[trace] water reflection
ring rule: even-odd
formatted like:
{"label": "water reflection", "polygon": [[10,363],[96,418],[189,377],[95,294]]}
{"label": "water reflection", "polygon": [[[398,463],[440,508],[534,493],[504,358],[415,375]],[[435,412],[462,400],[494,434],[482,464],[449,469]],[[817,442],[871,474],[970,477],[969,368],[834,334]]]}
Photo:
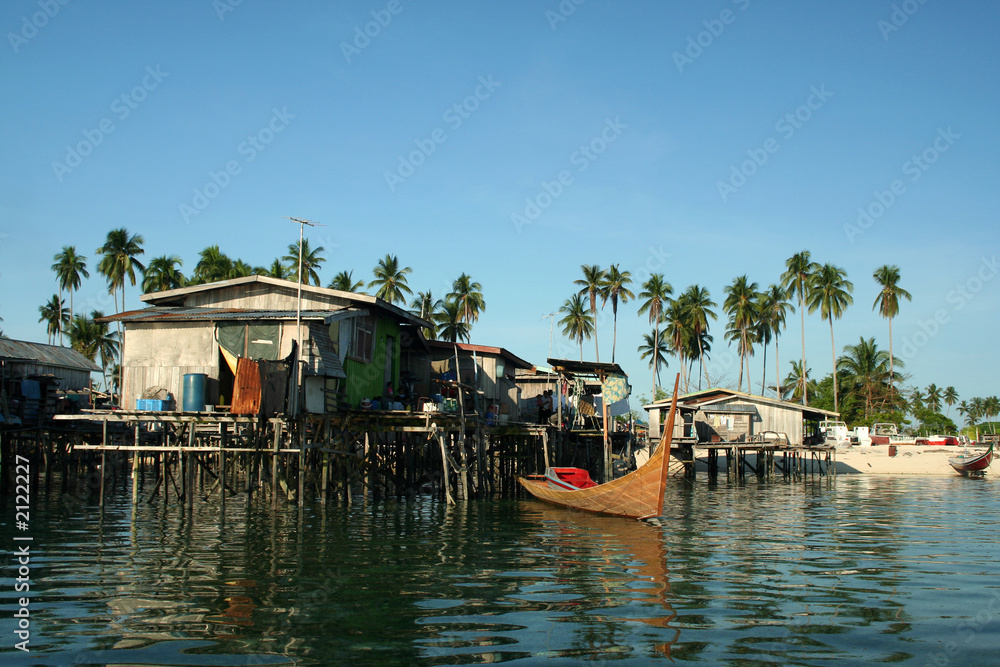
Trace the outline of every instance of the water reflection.
{"label": "water reflection", "polygon": [[[189,664],[461,664],[544,657],[643,664],[654,658],[714,664],[749,662],[802,663],[888,661],[918,664],[990,664],[1000,643],[1000,576],[994,538],[1000,485],[990,480],[852,478],[832,483],[729,486],[679,485],[669,488],[663,517],[650,523],[584,514],[533,501],[474,503],[451,508],[432,500],[351,507],[258,507],[229,502],[224,515],[215,506],[131,505],[125,492],[102,511],[92,503],[63,503],[57,495],[42,497],[32,513],[36,533],[31,584],[38,615],[31,656],[4,654],[4,664],[72,664],[81,651],[94,663]],[[0,590],[0,602],[12,608],[15,593],[11,585]],[[0,541],[10,545],[11,527],[0,520]],[[12,637],[11,617],[0,617],[0,632]]]}

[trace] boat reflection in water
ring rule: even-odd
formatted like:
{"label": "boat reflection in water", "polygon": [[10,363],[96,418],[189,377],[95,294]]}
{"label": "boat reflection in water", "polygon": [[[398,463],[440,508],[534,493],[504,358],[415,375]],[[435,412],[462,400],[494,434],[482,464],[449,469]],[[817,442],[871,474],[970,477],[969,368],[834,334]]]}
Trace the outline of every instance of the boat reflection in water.
{"label": "boat reflection in water", "polygon": [[[544,545],[546,556],[552,559],[557,578],[586,595],[584,605],[592,606],[608,626],[616,622],[641,623],[656,629],[657,640],[643,643],[647,650],[651,645],[657,654],[670,658],[672,647],[680,638],[680,629],[671,625],[677,615],[671,604],[671,595],[666,562],[667,554],[662,527],[653,523],[565,509],[539,501],[525,501],[524,520],[539,524],[538,538]],[[599,577],[580,577],[581,569],[600,573]],[[616,578],[615,571],[621,572],[622,576]]]}

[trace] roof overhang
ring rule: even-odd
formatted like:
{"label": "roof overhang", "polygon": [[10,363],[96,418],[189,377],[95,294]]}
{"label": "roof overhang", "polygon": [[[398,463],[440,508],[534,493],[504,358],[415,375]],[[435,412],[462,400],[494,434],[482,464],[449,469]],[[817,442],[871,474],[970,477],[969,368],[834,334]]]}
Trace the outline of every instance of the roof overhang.
{"label": "roof overhang", "polygon": [[561,374],[569,376],[580,375],[591,375],[600,377],[613,374],[617,375],[628,376],[617,363],[592,362],[578,361],[562,359],[553,359],[551,358],[546,361],[554,371]]}

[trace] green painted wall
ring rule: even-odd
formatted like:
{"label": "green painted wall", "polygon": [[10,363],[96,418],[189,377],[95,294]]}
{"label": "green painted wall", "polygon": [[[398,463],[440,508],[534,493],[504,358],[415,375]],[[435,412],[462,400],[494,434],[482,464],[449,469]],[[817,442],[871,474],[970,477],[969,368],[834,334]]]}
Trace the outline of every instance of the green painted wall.
{"label": "green painted wall", "polygon": [[382,396],[385,385],[385,363],[387,338],[392,336],[393,346],[391,353],[391,377],[394,388],[398,385],[400,357],[400,328],[397,322],[387,319],[379,318],[376,323],[375,338],[371,363],[365,364],[348,357],[344,362],[344,371],[347,376],[346,387],[346,399],[351,408],[357,408],[362,399]]}

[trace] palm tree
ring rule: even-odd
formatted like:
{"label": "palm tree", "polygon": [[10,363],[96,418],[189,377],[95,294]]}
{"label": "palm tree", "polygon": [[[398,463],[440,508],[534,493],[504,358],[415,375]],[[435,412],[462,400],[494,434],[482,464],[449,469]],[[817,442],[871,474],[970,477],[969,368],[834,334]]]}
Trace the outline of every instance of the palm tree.
{"label": "palm tree", "polygon": [[776,397],[780,399],[782,395],[781,388],[779,346],[779,339],[781,332],[786,327],[786,318],[789,311],[794,312],[795,308],[787,301],[788,293],[778,285],[772,284],[762,293],[760,307],[761,320],[766,323],[774,335],[775,345],[776,381]]}
{"label": "palm tree", "polygon": [[38,322],[45,322],[47,325],[48,344],[53,344],[62,334],[69,322],[69,313],[68,309],[64,307],[62,299],[59,295],[53,295],[49,302],[38,308],[41,315]]}
{"label": "palm tree", "polygon": [[98,248],[96,252],[103,256],[98,265],[98,270],[108,281],[110,293],[114,296],[117,290],[121,289],[122,294],[121,311],[115,300],[116,312],[124,312],[125,306],[125,280],[128,279],[132,286],[136,286],[136,268],[141,271],[145,269],[144,265],[136,258],[145,252],[141,246],[144,241],[142,236],[137,234],[131,236],[125,227],[109,231],[104,245]]}
{"label": "palm tree", "polygon": [[363,281],[353,281],[353,271],[344,270],[335,275],[328,286],[329,288],[341,291],[353,293],[359,293],[364,289],[365,285]]}
{"label": "palm tree", "polygon": [[811,369],[807,368],[803,374],[801,363],[796,361],[790,362],[791,370],[784,380],[783,385],[785,393],[784,399],[793,402],[801,401],[803,393],[811,389],[815,392],[815,383],[811,377]]}
{"label": "palm tree", "polygon": [[738,333],[740,360],[740,367],[738,388],[742,391],[743,368],[744,360],[746,360],[748,381],[749,386],[749,357],[752,352],[752,342],[749,335],[750,330],[755,326],[759,316],[757,308],[757,294],[758,287],[756,282],[750,282],[747,276],[743,275],[734,279],[733,283],[725,288],[726,297],[723,306],[730,318],[730,330]]}
{"label": "palm tree", "polygon": [[418,292],[411,302],[410,305],[411,310],[421,318],[431,323],[431,328],[424,328],[424,335],[426,339],[434,339],[437,334],[437,327],[434,321],[434,317],[444,305],[443,300],[433,298],[431,290],[424,292]]}
{"label": "palm tree", "polygon": [[[763,396],[766,389],[766,379],[767,361],[766,357],[768,344],[770,344],[773,332],[769,322],[766,318],[766,314],[761,310],[764,303],[764,293],[758,291],[755,305],[757,318],[750,333],[750,341],[755,344],[758,343],[762,345],[763,349],[761,396]],[[752,394],[752,387],[749,381],[749,373],[748,375],[748,391]],[[752,357],[752,346],[750,351]]]}
{"label": "palm tree", "polygon": [[228,279],[233,265],[232,260],[224,253],[220,249],[218,245],[214,245],[204,248],[199,254],[199,260],[195,267],[190,280],[189,284],[200,284],[220,281]]}
{"label": "palm tree", "polygon": [[72,317],[74,307],[73,298],[74,291],[78,290],[81,284],[81,278],[89,278],[89,273],[86,267],[86,257],[76,253],[75,246],[64,246],[61,252],[54,256],[55,262],[51,267],[56,273],[60,290],[68,290],[70,298],[70,313]]}
{"label": "palm tree", "polygon": [[942,390],[934,382],[926,388],[927,396],[926,394],[925,404],[927,408],[933,412],[939,412],[942,400]]}
{"label": "palm tree", "polygon": [[854,302],[851,293],[854,285],[846,279],[846,272],[842,269],[828,263],[821,267],[813,274],[811,281],[808,308],[811,313],[819,308],[822,319],[829,320],[831,336],[834,400],[834,412],[838,411],[838,395],[835,345],[833,327],[833,320],[841,317],[848,306]]}
{"label": "palm tree", "polygon": [[255,268],[241,259],[237,259],[233,264],[228,274],[227,278],[230,279],[245,277],[255,275]]}
{"label": "palm tree", "polygon": [[[412,295],[412,290],[408,287],[406,275],[413,271],[410,267],[400,268],[397,256],[387,254],[385,258],[381,259],[373,270],[375,279],[368,283],[367,288],[378,287],[375,296],[391,304],[405,303],[405,295]],[[468,338],[468,330],[466,326],[464,337]]]}
{"label": "palm tree", "polygon": [[301,249],[298,241],[288,245],[288,254],[280,258],[293,267],[293,275],[298,276],[298,281],[307,285],[311,283],[319,287],[321,283],[318,271],[321,266],[326,260],[320,255],[325,249],[321,246],[311,250],[308,238],[301,240]]}
{"label": "palm tree", "polygon": [[983,409],[985,414],[989,419],[991,428],[991,432],[995,434],[995,423],[994,419],[1000,412],[1000,399],[995,395],[983,399]]}
{"label": "palm tree", "polygon": [[482,294],[482,287],[480,283],[472,280],[464,271],[453,283],[451,292],[446,295],[446,299],[454,301],[460,306],[463,321],[470,325],[478,321],[479,314],[485,309],[485,301]]}
{"label": "palm tree", "polygon": [[669,348],[678,357],[680,365],[681,380],[687,392],[689,382],[686,375],[688,351],[692,346],[693,331],[690,325],[691,321],[688,312],[681,301],[678,299],[670,301],[663,316],[663,320],[666,324],[665,337]]}
{"label": "palm tree", "polygon": [[453,301],[445,301],[440,309],[437,313],[433,314],[432,318],[437,327],[437,333],[441,338],[450,342],[455,343],[460,340],[469,341],[469,324],[463,321],[461,309],[457,303]]}
{"label": "palm tree", "polygon": [[925,398],[922,391],[918,388],[912,390],[910,398],[911,407],[913,412],[924,409],[925,405]]}
{"label": "palm tree", "polygon": [[614,326],[612,356],[612,363],[615,363],[615,354],[617,331],[617,313],[619,301],[623,304],[627,303],[630,299],[634,299],[635,295],[626,287],[633,282],[629,271],[619,271],[617,264],[612,264],[605,274],[603,285],[603,300],[611,299],[614,318]]}
{"label": "palm tree", "polygon": [[969,400],[969,409],[968,416],[970,425],[975,425],[985,416],[985,406],[984,399],[979,397],[975,397]]}
{"label": "palm tree", "polygon": [[888,353],[883,350],[879,350],[874,338],[865,339],[860,337],[858,344],[845,346],[845,355],[839,358],[837,370],[844,375],[851,388],[858,390],[864,395],[865,403],[865,417],[868,418],[873,412],[876,396],[886,390],[889,377],[889,360]]}
{"label": "palm tree", "polygon": [[[798,295],[799,308],[801,321],[802,351],[800,368],[806,368],[805,340],[804,329],[805,302],[809,295],[810,276],[820,267],[817,263],[810,261],[810,254],[809,250],[804,250],[786,260],[786,270],[781,276],[781,287],[786,290],[789,297]],[[808,401],[808,388],[804,385],[800,394],[802,404],[806,405]]]}
{"label": "palm tree", "polygon": [[948,407],[948,412],[950,417],[950,410],[951,406],[955,404],[959,397],[956,390],[953,386],[948,386],[944,391],[943,396],[943,400]]}
{"label": "palm tree", "polygon": [[558,321],[562,328],[562,333],[572,340],[578,341],[580,347],[580,360],[583,361],[583,340],[587,339],[596,334],[596,329],[593,315],[589,314],[581,294],[578,293],[566,300],[559,310],[565,316]]}
{"label": "palm tree", "polygon": [[[263,275],[278,279],[289,280],[294,277],[295,271],[281,260],[280,258],[275,258],[270,266]],[[296,260],[296,267],[297,265],[297,258]]]}
{"label": "palm tree", "polygon": [[873,278],[882,287],[873,305],[873,310],[878,308],[880,315],[888,319],[889,325],[890,383],[894,382],[893,361],[892,319],[899,313],[899,298],[902,297],[908,300],[912,300],[911,294],[906,290],[898,286],[900,275],[900,270],[898,266],[884,265],[874,271]]}
{"label": "palm tree", "polygon": [[[650,334],[643,334],[643,344],[640,345],[637,350],[640,354],[641,359],[649,359],[649,367],[654,370],[653,376],[654,378],[651,396],[655,397],[658,384],[658,372],[660,366],[667,367],[666,355],[669,351],[669,347],[666,339],[666,332],[661,331],[657,328]],[[582,349],[581,351],[581,361],[582,359]]]}
{"label": "palm tree", "polygon": [[182,259],[174,255],[164,255],[152,259],[143,271],[142,289],[144,293],[149,293],[169,290],[178,288],[184,285],[184,277],[178,267],[183,265]]}
{"label": "palm tree", "polygon": [[70,324],[68,331],[72,347],[84,356],[95,363],[100,359],[105,386],[108,386],[107,375],[108,367],[114,362],[118,347],[117,332],[111,332],[107,323],[96,321],[104,317],[101,311],[93,311],[90,316],[82,315],[75,315]]}
{"label": "palm tree", "polygon": [[[126,228],[119,228],[109,232],[106,238],[105,244],[96,251],[102,257],[98,265],[98,272],[105,276],[109,285],[109,292],[115,297],[116,290],[121,289],[121,308],[119,311],[117,301],[115,298],[116,313],[125,311],[125,281],[127,277],[132,286],[136,285],[136,269],[143,271],[146,267],[136,258],[145,252],[141,246],[144,241],[142,236],[137,234],[130,235]],[[118,324],[118,338],[123,339],[121,320]]]}
{"label": "palm tree", "polygon": [[968,401],[962,400],[957,410],[962,416],[966,418],[966,423],[971,425],[971,417],[970,417],[972,409]]}
{"label": "palm tree", "polygon": [[595,341],[595,347],[596,361],[599,362],[599,350],[597,324],[597,296],[603,296],[603,287],[605,280],[605,272],[597,265],[580,265],[584,278],[575,280],[574,284],[582,286],[578,294],[582,296],[585,294],[589,296],[590,313],[593,325],[593,337]]}
{"label": "palm tree", "polygon": [[[669,298],[672,293],[672,287],[665,279],[663,274],[652,274],[642,286],[643,290],[639,293],[638,297],[642,302],[638,311],[639,316],[648,312],[649,322],[654,325],[653,335],[649,342],[660,340],[659,331],[659,326],[665,304],[669,303]],[[660,364],[657,362],[654,368],[653,396],[655,397],[655,388],[658,384],[658,369]]]}
{"label": "palm tree", "polygon": [[[705,355],[704,340],[712,341],[708,333],[709,328],[708,319],[717,320],[716,313],[711,309],[718,305],[711,298],[708,290],[695,284],[688,287],[679,299],[682,303],[690,321],[690,326],[697,340],[699,348],[699,361],[702,365],[707,386],[709,382],[707,365],[702,362]],[[699,374],[699,389],[701,388]]]}

